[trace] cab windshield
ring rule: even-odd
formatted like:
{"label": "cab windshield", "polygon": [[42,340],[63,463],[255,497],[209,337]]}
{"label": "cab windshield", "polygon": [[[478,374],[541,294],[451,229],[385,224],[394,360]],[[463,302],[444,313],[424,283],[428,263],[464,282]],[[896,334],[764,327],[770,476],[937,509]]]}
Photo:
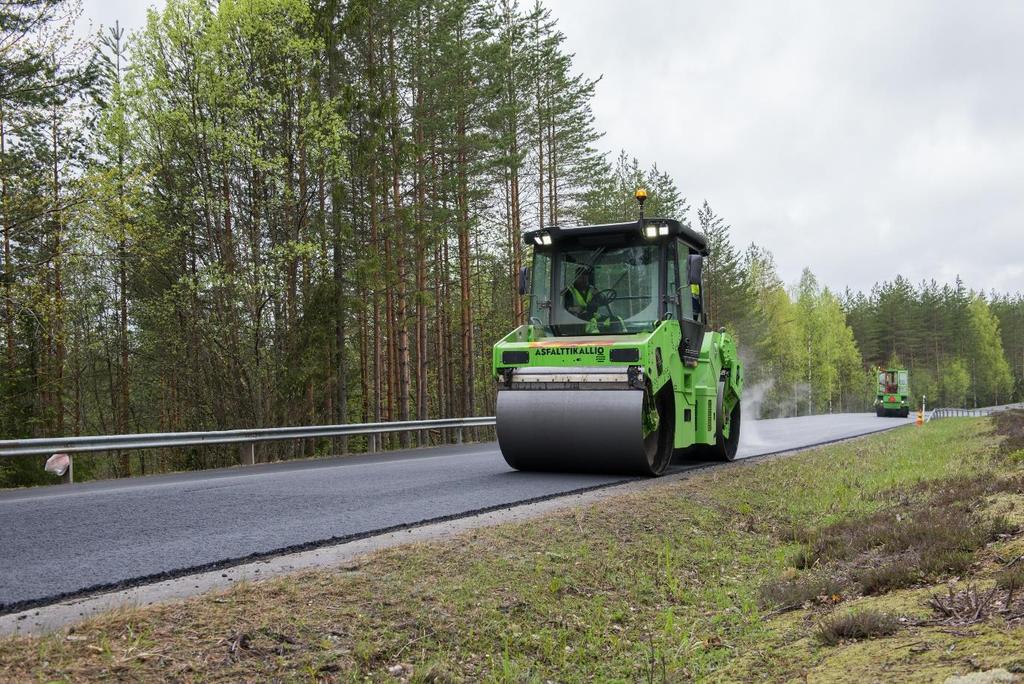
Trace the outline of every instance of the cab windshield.
{"label": "cab windshield", "polygon": [[628,246],[567,247],[548,255],[537,253],[535,257],[533,290],[534,300],[531,304],[531,322],[550,334],[562,336],[635,333],[653,330],[659,318],[658,286],[659,278],[659,249],[655,244]]}

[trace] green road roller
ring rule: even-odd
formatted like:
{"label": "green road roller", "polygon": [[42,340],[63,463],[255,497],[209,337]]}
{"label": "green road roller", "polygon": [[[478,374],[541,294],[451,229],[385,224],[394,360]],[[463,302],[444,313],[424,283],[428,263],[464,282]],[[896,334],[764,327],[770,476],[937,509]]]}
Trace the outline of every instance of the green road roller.
{"label": "green road roller", "polygon": [[515,469],[657,475],[664,473],[676,455],[719,460],[735,459],[740,432],[743,371],[734,339],[724,331],[707,331],[701,268],[708,253],[706,238],[675,219],[643,217],[644,190],[639,190],[640,217],[637,221],[574,227],[551,226],[523,233],[525,243],[533,248],[532,265],[519,273],[519,293],[529,295],[528,321],[500,340],[493,348],[493,374],[497,384],[496,430],[499,446],[507,463]]}
{"label": "green road roller", "polygon": [[877,417],[907,417],[910,411],[909,400],[909,373],[907,369],[899,368],[878,369],[877,377],[878,381],[874,405]]}

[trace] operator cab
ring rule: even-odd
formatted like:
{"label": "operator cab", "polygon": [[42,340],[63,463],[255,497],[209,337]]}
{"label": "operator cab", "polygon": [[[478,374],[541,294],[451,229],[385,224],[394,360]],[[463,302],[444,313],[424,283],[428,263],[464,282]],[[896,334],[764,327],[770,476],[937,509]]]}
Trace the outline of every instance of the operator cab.
{"label": "operator cab", "polygon": [[886,370],[880,370],[878,374],[878,394],[880,399],[883,394],[897,394],[906,395],[908,386],[908,371],[901,369],[888,369]]}
{"label": "operator cab", "polygon": [[891,371],[888,371],[881,374],[880,385],[883,389],[882,391],[888,393],[894,393],[899,391],[895,372]]}
{"label": "operator cab", "polygon": [[524,268],[520,280],[520,292],[530,295],[529,322],[536,337],[609,336],[652,332],[662,320],[675,319],[680,322],[685,359],[695,360],[699,355],[706,320],[701,284],[703,259],[708,253],[704,237],[673,219],[643,218],[639,221],[577,227],[554,226],[524,233],[524,241],[534,248],[532,268]]}

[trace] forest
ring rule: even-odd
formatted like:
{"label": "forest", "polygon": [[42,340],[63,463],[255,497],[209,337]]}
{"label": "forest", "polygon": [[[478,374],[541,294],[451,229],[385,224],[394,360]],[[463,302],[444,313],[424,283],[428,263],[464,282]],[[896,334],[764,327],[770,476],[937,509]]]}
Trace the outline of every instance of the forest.
{"label": "forest", "polygon": [[[949,406],[996,404],[1024,395],[1024,300],[1020,294],[980,293],[961,282],[912,284],[900,276],[865,293],[824,288],[808,268],[796,284],[785,284],[765,246],[732,244],[729,222],[701,199],[694,210],[673,177],[622,152],[604,150],[591,106],[600,76],[577,73],[555,21],[544,5],[492,0],[169,0],[134,34],[114,25],[84,38],[75,33],[81,7],[63,0],[20,0],[0,5],[0,438],[241,428],[493,415],[495,391],[489,372],[489,345],[524,319],[515,276],[530,256],[519,235],[528,228],[621,220],[635,217],[634,188],[649,190],[648,214],[680,218],[707,236],[712,249],[704,280],[710,324],[736,333],[747,365],[748,400],[762,417],[870,410],[876,365],[907,364],[916,401]],[[114,454],[75,465],[78,477],[119,477],[230,464],[231,452]],[[261,460],[409,445],[408,436],[378,446],[361,439],[260,449]],[[36,459],[0,462],[0,487],[49,482]]]}

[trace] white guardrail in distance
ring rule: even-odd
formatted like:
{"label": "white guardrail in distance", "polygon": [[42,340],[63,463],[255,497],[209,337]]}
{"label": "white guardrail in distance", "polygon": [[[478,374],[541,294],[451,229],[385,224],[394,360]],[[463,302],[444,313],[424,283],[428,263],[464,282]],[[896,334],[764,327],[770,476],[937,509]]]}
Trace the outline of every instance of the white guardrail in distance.
{"label": "white guardrail in distance", "polygon": [[932,409],[929,414],[928,420],[957,417],[981,417],[1008,410],[1024,409],[1024,403],[1010,404],[990,407],[974,408],[942,408]]}
{"label": "white guardrail in distance", "polygon": [[463,429],[495,426],[495,416],[412,421],[272,428],[241,429],[221,431],[153,433],[0,440],[0,457],[71,455],[93,452],[114,452],[145,449],[190,447],[231,444],[241,444],[240,459],[243,465],[252,465],[254,461],[254,444],[261,442],[368,435],[399,432],[417,432],[427,430],[455,430],[456,443],[462,443]]}

